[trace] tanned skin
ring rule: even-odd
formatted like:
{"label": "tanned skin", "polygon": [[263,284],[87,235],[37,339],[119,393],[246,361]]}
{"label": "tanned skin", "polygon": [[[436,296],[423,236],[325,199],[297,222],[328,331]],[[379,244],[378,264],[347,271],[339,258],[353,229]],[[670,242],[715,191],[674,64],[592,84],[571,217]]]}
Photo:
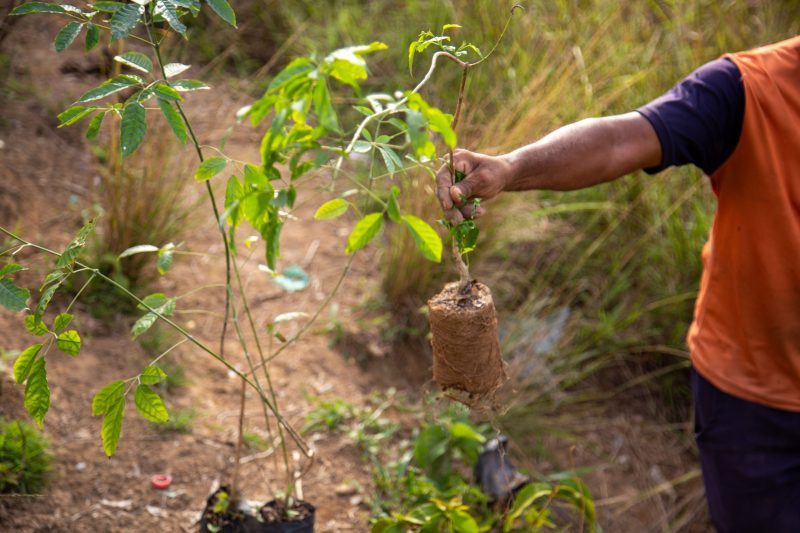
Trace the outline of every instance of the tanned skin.
{"label": "tanned skin", "polygon": [[480,198],[482,202],[493,198],[503,191],[537,190],[541,189],[566,191],[584,188],[613,180],[639,169],[660,165],[662,158],[660,142],[651,124],[637,112],[601,118],[586,119],[563,127],[533,143],[503,155],[493,156],[457,149],[454,154],[454,168],[464,173],[465,179],[453,186],[448,165],[444,165],[437,174],[437,196],[448,220],[456,224],[465,218],[478,218],[486,212],[482,206],[475,210],[472,199]]}

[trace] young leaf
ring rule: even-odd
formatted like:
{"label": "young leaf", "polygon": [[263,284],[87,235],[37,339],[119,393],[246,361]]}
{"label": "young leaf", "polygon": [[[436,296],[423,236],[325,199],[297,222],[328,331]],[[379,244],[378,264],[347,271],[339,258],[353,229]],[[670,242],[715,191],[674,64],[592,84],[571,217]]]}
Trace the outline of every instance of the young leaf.
{"label": "young leaf", "polygon": [[16,359],[13,366],[13,373],[16,383],[21,384],[28,378],[36,357],[43,345],[39,343],[40,344],[34,344],[26,348]]}
{"label": "young leaf", "polygon": [[86,24],[87,30],[85,41],[85,51],[88,52],[92,50],[99,42],[100,34],[99,29],[96,25],[92,23]]}
{"label": "young leaf", "polygon": [[187,65],[179,63],[169,63],[164,66],[164,71],[166,75],[166,78],[170,78],[180,74],[184,72],[190,68],[190,65]]}
{"label": "young leaf", "polygon": [[122,252],[118,257],[121,259],[135,254],[151,252],[156,252],[160,249],[154,245],[144,244],[131,247]]}
{"label": "young leaf", "polygon": [[176,90],[180,92],[184,92],[200,90],[207,90],[211,88],[208,85],[200,81],[196,80],[186,79],[178,80],[170,83],[172,87]]}
{"label": "young leaf", "polygon": [[152,88],[155,93],[161,98],[168,100],[175,101],[179,101],[183,100],[179,93],[173,88],[163,83],[157,83]]}
{"label": "young leaf", "polygon": [[[132,335],[135,339],[137,337],[146,331],[154,324],[158,317],[157,313],[149,312],[137,320],[132,328]],[[160,315],[165,316],[169,316],[174,313],[177,299],[175,298],[169,298],[160,305],[156,307],[145,300],[146,303]]]}
{"label": "young leaf", "polygon": [[62,313],[57,315],[54,321],[53,329],[56,333],[60,333],[66,329],[72,320],[73,315],[69,313]]}
{"label": "young leaf", "polygon": [[104,82],[99,86],[84,93],[79,100],[81,102],[88,102],[100,99],[119,91],[142,84],[143,80],[137,76],[127,75],[119,75]]}
{"label": "young leaf", "polygon": [[95,226],[95,221],[92,219],[80,229],[76,236],[68,245],[56,261],[56,267],[59,268],[69,267],[74,263],[85,244],[86,239]]}
{"label": "young leaf", "polygon": [[120,147],[123,157],[127,157],[135,151],[141,143],[146,133],[146,123],[145,110],[143,106],[136,102],[132,102],[125,105],[122,112]]}
{"label": "young leaf", "polygon": [[96,107],[87,107],[76,105],[77,106],[72,106],[61,113],[57,117],[60,122],[59,128],[73,124],[97,109]]}
{"label": "young leaf", "polygon": [[345,251],[349,254],[361,249],[369,243],[375,236],[381,228],[383,221],[383,217],[382,213],[370,213],[360,220],[353,229],[348,239]]}
{"label": "young leaf", "polygon": [[81,338],[76,330],[67,330],[58,335],[57,340],[57,346],[59,350],[73,357],[78,356],[81,348]]}
{"label": "young leaf", "polygon": [[165,275],[172,263],[174,255],[175,246],[173,243],[169,243],[163,247],[158,251],[157,268],[160,275]]}
{"label": "young leaf", "polygon": [[153,69],[153,64],[149,57],[142,53],[133,51],[131,52],[127,52],[121,55],[117,55],[112,59],[122,64],[137,70],[148,73]]}
{"label": "young leaf", "polygon": [[86,138],[90,140],[96,138],[106,113],[102,112],[94,116],[90,122],[85,134]]}
{"label": "young leaf", "polygon": [[130,32],[135,28],[145,10],[144,6],[134,3],[129,3],[124,5],[115,11],[112,16],[110,22],[112,41],[118,40],[127,37]]}
{"label": "young leaf", "polygon": [[145,385],[141,384],[137,386],[134,395],[134,400],[138,413],[144,418],[150,421],[158,423],[162,423],[169,420],[169,414],[163,401],[158,394]]}
{"label": "young leaf", "polygon": [[54,42],[54,47],[57,52],[61,52],[67,48],[75,39],[82,29],[83,25],[77,22],[70,22],[61,29],[56,36]]}
{"label": "young leaf", "polygon": [[56,4],[40,2],[28,2],[13,9],[10,13],[10,15],[22,15],[40,13],[54,13],[58,14],[65,13],[65,9],[61,6]]}
{"label": "young leaf", "polygon": [[140,382],[145,385],[154,385],[166,379],[167,375],[162,369],[157,366],[153,365],[148,365],[142,372],[139,377]]}
{"label": "young leaf", "polygon": [[173,30],[181,34],[185,34],[186,30],[186,26],[179,19],[177,11],[178,6],[176,2],[172,0],[156,0],[155,5],[155,14],[160,15],[165,19]]}
{"label": "young leaf", "polygon": [[46,324],[41,320],[37,321],[35,315],[27,315],[24,320],[26,330],[35,336],[45,335],[48,331]]}
{"label": "young leaf", "polygon": [[226,158],[218,156],[213,156],[203,161],[199,166],[195,173],[195,179],[198,181],[206,181],[224,170],[228,162]]}
{"label": "young leaf", "polygon": [[400,218],[409,230],[418,248],[424,257],[429,260],[437,263],[441,261],[441,257],[443,245],[441,239],[436,231],[424,221],[419,218],[412,215],[404,215]]}
{"label": "young leaf", "polygon": [[24,404],[31,417],[36,421],[40,428],[42,427],[44,418],[50,406],[50,390],[48,384],[44,358],[39,358],[33,364],[30,370],[27,381],[24,394]]}
{"label": "young leaf", "polygon": [[102,422],[101,434],[104,451],[109,458],[115,453],[120,437],[124,411],[125,405],[125,397],[121,395],[118,399],[109,405]]}
{"label": "young leaf", "polygon": [[185,123],[183,119],[171,103],[159,97],[157,100],[158,105],[172,130],[181,143],[185,144],[187,140],[187,131]]}
{"label": "young leaf", "polygon": [[341,198],[337,198],[324,203],[318,208],[313,218],[320,220],[337,218],[347,212],[349,205],[347,201]]}
{"label": "young leaf", "polygon": [[11,311],[16,312],[21,311],[27,308],[27,302],[30,297],[30,293],[28,289],[17,287],[10,278],[2,278],[0,281],[0,305]]}
{"label": "young leaf", "polygon": [[216,14],[226,22],[236,28],[236,19],[234,11],[226,0],[206,0],[209,5]]}
{"label": "young leaf", "polygon": [[123,395],[125,387],[125,382],[121,380],[117,380],[108,384],[95,394],[92,401],[92,416],[104,415],[114,403]]}

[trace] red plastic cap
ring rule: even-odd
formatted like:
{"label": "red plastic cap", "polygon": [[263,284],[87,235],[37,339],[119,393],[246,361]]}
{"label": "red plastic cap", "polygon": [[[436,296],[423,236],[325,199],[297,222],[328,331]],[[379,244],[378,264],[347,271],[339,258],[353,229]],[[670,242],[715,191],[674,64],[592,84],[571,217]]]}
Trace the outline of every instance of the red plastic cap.
{"label": "red plastic cap", "polygon": [[165,490],[170,486],[172,481],[172,477],[168,475],[164,474],[157,474],[152,476],[151,480],[151,484],[154,489],[161,490]]}

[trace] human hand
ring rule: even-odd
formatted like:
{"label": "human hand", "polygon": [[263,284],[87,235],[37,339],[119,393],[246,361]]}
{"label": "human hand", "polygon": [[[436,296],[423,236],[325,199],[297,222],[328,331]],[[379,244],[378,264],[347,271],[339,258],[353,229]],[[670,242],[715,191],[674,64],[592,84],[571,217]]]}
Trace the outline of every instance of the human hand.
{"label": "human hand", "polygon": [[458,224],[461,220],[477,218],[485,214],[486,210],[481,206],[475,206],[475,200],[486,201],[496,196],[503,191],[512,178],[512,170],[510,162],[504,156],[491,156],[460,149],[453,153],[453,165],[456,173],[463,173],[464,179],[454,185],[450,170],[450,166],[446,164],[441,167],[436,176],[437,188],[437,196],[447,220],[454,224]]}

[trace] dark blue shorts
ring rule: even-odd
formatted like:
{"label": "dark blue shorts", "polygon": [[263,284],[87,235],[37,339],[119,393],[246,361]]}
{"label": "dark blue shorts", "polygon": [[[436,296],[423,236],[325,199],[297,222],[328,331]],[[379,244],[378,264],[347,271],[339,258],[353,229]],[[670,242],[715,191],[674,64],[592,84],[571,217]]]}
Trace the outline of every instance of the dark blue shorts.
{"label": "dark blue shorts", "polygon": [[691,379],[695,405],[695,432],[709,507],[714,525],[720,533],[737,532],[800,533],[800,413],[780,410],[737,398],[721,391],[693,370]]}

